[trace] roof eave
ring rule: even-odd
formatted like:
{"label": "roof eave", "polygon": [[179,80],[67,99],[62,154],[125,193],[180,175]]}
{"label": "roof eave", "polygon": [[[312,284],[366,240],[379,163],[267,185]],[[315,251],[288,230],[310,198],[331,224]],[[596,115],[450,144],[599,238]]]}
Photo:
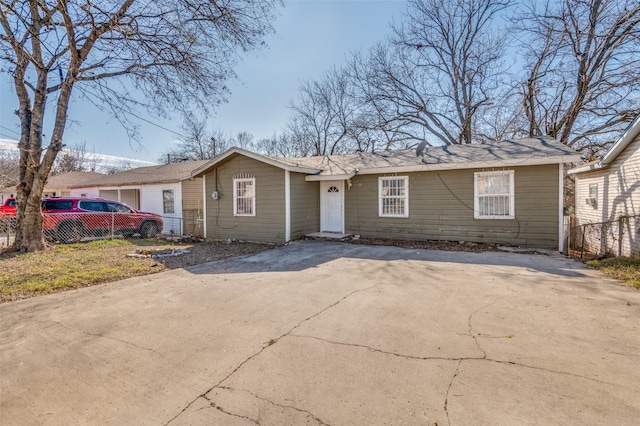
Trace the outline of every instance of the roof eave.
{"label": "roof eave", "polygon": [[327,181],[346,180],[351,178],[356,175],[356,171],[347,174],[325,175],[309,175],[305,176],[305,181]]}
{"label": "roof eave", "polygon": [[598,164],[601,164],[601,168],[607,166],[613,162],[618,156],[633,140],[640,135],[640,113],[634,120],[627,128],[621,137],[609,150],[601,159]]}
{"label": "roof eave", "polygon": [[578,167],[571,169],[566,173],[570,175],[571,175],[589,172],[598,170],[603,168],[603,167],[599,162],[597,163],[591,164]]}
{"label": "roof eave", "polygon": [[125,183],[93,183],[78,185],[69,186],[70,189],[91,188],[112,188],[114,189],[126,187],[139,187],[145,185],[165,184],[170,183],[178,183],[193,177],[188,177],[183,179],[169,179],[163,180],[161,179],[157,180],[140,182],[136,181],[132,181]]}
{"label": "roof eave", "polygon": [[207,173],[211,168],[235,155],[242,155],[247,157],[270,165],[287,171],[308,174],[318,174],[322,170],[293,166],[259,154],[239,148],[233,147],[226,151],[210,163],[205,165],[195,172],[192,177],[200,177]]}

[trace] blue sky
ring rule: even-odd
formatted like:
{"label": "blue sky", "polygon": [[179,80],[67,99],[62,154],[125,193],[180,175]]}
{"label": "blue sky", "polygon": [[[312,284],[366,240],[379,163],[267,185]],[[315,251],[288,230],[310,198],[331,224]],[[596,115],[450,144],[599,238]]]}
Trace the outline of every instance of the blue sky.
{"label": "blue sky", "polygon": [[[276,33],[266,39],[268,47],[245,57],[236,69],[239,80],[230,83],[231,93],[229,102],[219,107],[209,120],[209,127],[232,133],[248,131],[258,139],[271,136],[285,126],[289,115],[288,105],[291,99],[296,97],[299,83],[304,80],[317,78],[334,65],[340,66],[352,50],[365,49],[389,34],[391,20],[399,18],[406,6],[405,0],[288,0],[274,25]],[[100,154],[155,161],[175,139],[175,134],[142,122],[140,144],[130,142],[126,134],[117,121],[85,102],[74,98],[69,110],[70,121],[65,132],[64,142],[69,148],[84,143],[88,150]],[[8,76],[4,73],[0,78],[0,138],[18,138],[19,122],[13,112],[17,107],[17,101]],[[138,111],[139,115],[172,130],[179,131],[181,117],[168,121],[149,116],[143,111]]]}

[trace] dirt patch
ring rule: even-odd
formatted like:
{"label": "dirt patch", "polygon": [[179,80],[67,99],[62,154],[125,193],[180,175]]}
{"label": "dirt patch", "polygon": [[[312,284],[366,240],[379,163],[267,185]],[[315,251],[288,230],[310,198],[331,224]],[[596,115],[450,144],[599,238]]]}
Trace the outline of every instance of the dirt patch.
{"label": "dirt patch", "polygon": [[[163,264],[166,268],[173,269],[186,267],[228,258],[247,255],[270,249],[275,247],[275,245],[254,243],[245,243],[233,242],[231,243],[220,242],[178,245],[175,248],[187,250],[190,252],[184,255],[159,258],[156,261]],[[158,247],[162,252],[166,252],[167,246]]]}
{"label": "dirt patch", "polygon": [[376,245],[395,246],[404,248],[415,249],[440,250],[449,251],[479,252],[494,251],[498,251],[496,245],[492,244],[468,242],[434,241],[425,241],[399,240],[383,238],[352,238],[346,241],[353,244]]}

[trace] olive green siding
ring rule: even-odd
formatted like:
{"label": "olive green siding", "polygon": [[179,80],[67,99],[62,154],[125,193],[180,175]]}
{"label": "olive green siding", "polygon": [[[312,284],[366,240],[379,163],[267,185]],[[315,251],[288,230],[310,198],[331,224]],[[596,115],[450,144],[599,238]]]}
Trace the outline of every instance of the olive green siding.
{"label": "olive green siding", "polygon": [[182,204],[183,234],[201,237],[205,234],[202,225],[202,219],[204,210],[203,203],[203,179],[201,178],[183,180],[181,192],[182,200]]}
{"label": "olive green siding", "polygon": [[183,210],[202,210],[203,206],[203,197],[202,178],[196,178],[182,181],[182,204]]}
{"label": "olive green siding", "polygon": [[291,211],[291,239],[299,238],[309,233],[315,232],[319,231],[320,222],[319,191],[319,186],[318,182],[306,182],[304,174],[291,172],[290,175]]}
{"label": "olive green siding", "polygon": [[383,175],[358,175],[351,179],[352,187],[345,192],[345,226],[348,233],[358,234],[364,237],[380,237],[416,240],[442,240],[499,243],[542,248],[558,248],[559,212],[559,168],[557,164],[508,168],[515,173],[515,219],[474,219],[474,172],[488,170],[484,169],[470,169],[433,172],[401,173],[397,176],[409,176],[409,218],[387,218],[378,216],[378,177]]}
{"label": "olive green siding", "polygon": [[[280,169],[244,156],[235,156],[224,162],[207,172],[205,176],[207,197],[206,204],[206,213],[207,239],[217,240],[224,239],[236,239],[249,241],[279,243],[285,241],[285,171]],[[233,216],[233,181],[234,177],[255,177],[255,203],[256,207],[255,216]],[[216,190],[220,195],[219,200],[212,200],[211,193]]]}

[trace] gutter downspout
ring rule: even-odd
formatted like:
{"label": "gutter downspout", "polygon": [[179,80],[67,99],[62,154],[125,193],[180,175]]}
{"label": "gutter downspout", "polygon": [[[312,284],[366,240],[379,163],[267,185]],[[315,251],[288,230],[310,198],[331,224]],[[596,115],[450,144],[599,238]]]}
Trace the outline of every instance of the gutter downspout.
{"label": "gutter downspout", "polygon": [[291,239],[291,195],[290,174],[290,170],[285,170],[285,242],[289,242]]}

